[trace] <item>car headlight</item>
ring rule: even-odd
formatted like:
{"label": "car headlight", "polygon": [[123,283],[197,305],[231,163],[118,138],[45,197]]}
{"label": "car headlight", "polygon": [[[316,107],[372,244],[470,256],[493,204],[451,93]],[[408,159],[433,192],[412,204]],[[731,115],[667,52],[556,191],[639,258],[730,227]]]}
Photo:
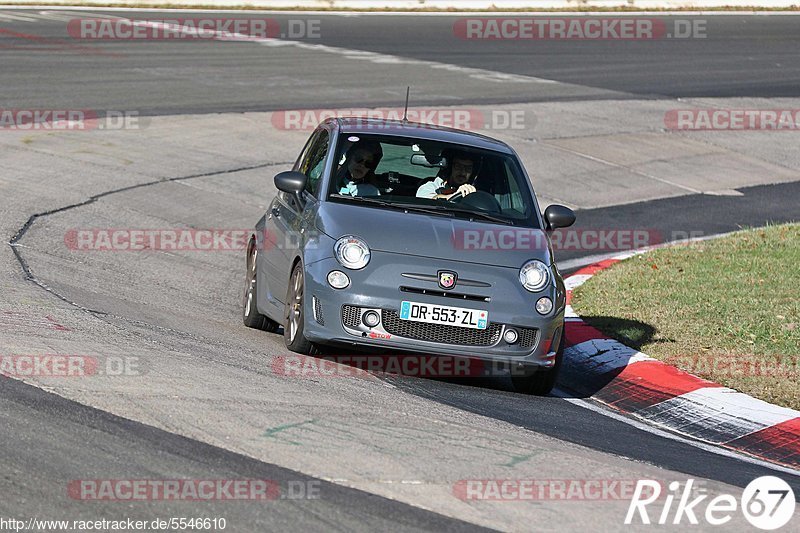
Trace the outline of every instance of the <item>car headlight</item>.
{"label": "car headlight", "polygon": [[334,249],[336,258],[341,265],[347,268],[354,269],[362,269],[367,265],[370,259],[370,251],[368,245],[361,239],[351,235],[341,237],[335,242]]}
{"label": "car headlight", "polygon": [[539,292],[547,286],[550,278],[550,272],[548,267],[540,261],[536,260],[531,260],[523,265],[519,273],[519,279],[523,286],[530,292]]}

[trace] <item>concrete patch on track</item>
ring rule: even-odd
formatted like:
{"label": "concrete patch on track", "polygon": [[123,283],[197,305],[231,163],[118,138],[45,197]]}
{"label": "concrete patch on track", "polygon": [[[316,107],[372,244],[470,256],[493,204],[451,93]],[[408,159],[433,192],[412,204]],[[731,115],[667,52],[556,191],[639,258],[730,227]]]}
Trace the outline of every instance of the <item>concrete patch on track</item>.
{"label": "concrete patch on track", "polygon": [[[416,397],[377,379],[290,379],[270,372],[272,358],[286,353],[281,337],[242,327],[239,306],[244,254],[235,252],[204,253],[183,251],[95,252],[69,249],[63,237],[75,228],[248,228],[262,215],[273,192],[272,174],[289,167],[309,132],[274,129],[268,114],[153,117],[147,129],[110,132],[1,132],[0,147],[7,167],[2,188],[9,201],[0,215],[0,228],[9,239],[31,216],[74,204],[82,205],[36,219],[15,246],[39,281],[65,301],[27,282],[9,247],[0,255],[0,288],[7,297],[8,311],[32,317],[49,316],[70,331],[40,327],[35,336],[25,329],[0,331],[0,354],[60,353],[135,357],[146,375],[98,376],[87,379],[34,376],[23,379],[76,401],[262,460],[491,527],[516,531],[532,514],[571,530],[583,530],[597,524],[621,524],[628,501],[582,501],[580,511],[564,510],[575,501],[466,501],[454,496],[453,486],[468,479],[686,479],[686,475],[631,461],[535,434],[509,424]],[[642,102],[643,114],[626,113],[625,124],[608,124],[622,108],[584,104],[524,107],[537,115],[543,130],[493,132],[520,149],[545,204],[551,197],[579,206],[590,203],[576,187],[563,186],[577,176],[558,162],[571,156],[542,149],[554,135],[552,125],[560,112],[583,116],[584,127],[573,129],[605,134],[659,131],[651,122],[670,106],[667,102]],[[628,196],[625,181],[607,186],[601,205]],[[736,493],[734,487],[708,482],[713,491]],[[128,187],[123,191],[84,204],[91,196]],[[640,195],[683,194],[679,189]],[[81,311],[67,302],[74,302],[95,312]]]}

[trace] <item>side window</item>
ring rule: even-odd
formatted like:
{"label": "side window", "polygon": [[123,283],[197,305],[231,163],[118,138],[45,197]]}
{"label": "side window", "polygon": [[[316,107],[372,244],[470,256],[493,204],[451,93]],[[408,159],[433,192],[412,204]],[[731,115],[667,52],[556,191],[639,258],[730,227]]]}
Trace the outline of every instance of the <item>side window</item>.
{"label": "side window", "polygon": [[511,208],[521,213],[525,213],[525,207],[522,198],[522,194],[519,188],[519,184],[517,182],[511,169],[506,161],[504,166],[506,174],[505,178],[508,182],[508,196],[507,201],[508,205],[502,207]]}
{"label": "side window", "polygon": [[310,146],[304,155],[300,163],[298,170],[308,177],[306,189],[309,193],[316,197],[324,168],[325,162],[325,157],[327,153],[329,144],[329,133],[325,130],[321,130],[311,142]]}

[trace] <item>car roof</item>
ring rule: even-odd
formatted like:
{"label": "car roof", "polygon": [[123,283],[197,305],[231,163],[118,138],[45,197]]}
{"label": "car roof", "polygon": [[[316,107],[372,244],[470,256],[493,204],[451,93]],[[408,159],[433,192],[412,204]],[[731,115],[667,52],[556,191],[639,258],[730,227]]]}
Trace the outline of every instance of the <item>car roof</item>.
{"label": "car roof", "polygon": [[340,117],[328,119],[322,123],[335,123],[340,133],[349,134],[367,134],[399,136],[458,144],[481,149],[496,151],[508,154],[514,154],[513,150],[505,143],[487,136],[467,131],[429,124],[398,120],[378,119],[359,117]]}

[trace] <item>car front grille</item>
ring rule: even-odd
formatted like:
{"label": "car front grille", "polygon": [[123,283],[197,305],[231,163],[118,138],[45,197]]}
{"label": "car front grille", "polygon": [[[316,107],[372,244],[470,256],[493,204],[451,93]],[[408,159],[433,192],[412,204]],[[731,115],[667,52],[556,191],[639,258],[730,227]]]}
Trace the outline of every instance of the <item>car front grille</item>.
{"label": "car front grille", "polygon": [[352,328],[358,328],[361,324],[361,308],[356,306],[348,305],[344,305],[342,308],[342,321],[345,326]]}
{"label": "car front grille", "polygon": [[535,346],[537,339],[538,329],[532,328],[520,328],[520,346],[524,348],[531,348]]}
{"label": "car front grille", "polygon": [[318,298],[315,295],[313,298],[313,305],[314,317],[316,321],[319,325],[324,326],[324,319],[322,313],[322,309],[321,304]]}
{"label": "car front grille", "polygon": [[[382,326],[389,333],[396,336],[419,340],[455,345],[474,346],[493,346],[499,341],[502,330],[502,324],[489,323],[487,328],[483,330],[446,325],[432,324],[413,321],[401,320],[396,311],[383,309],[382,314]],[[343,305],[342,310],[342,322],[344,326],[355,329],[363,326],[361,316],[364,309],[358,306],[350,305]],[[535,347],[537,343],[539,330],[535,328],[524,328],[513,326],[519,333],[519,347],[529,349]]]}
{"label": "car front grille", "polygon": [[388,333],[402,337],[440,343],[448,344],[474,346],[490,346],[496,344],[500,337],[502,324],[489,323],[486,329],[482,330],[455,326],[425,323],[405,320],[401,320],[397,312],[392,310],[382,310],[382,325]]}

